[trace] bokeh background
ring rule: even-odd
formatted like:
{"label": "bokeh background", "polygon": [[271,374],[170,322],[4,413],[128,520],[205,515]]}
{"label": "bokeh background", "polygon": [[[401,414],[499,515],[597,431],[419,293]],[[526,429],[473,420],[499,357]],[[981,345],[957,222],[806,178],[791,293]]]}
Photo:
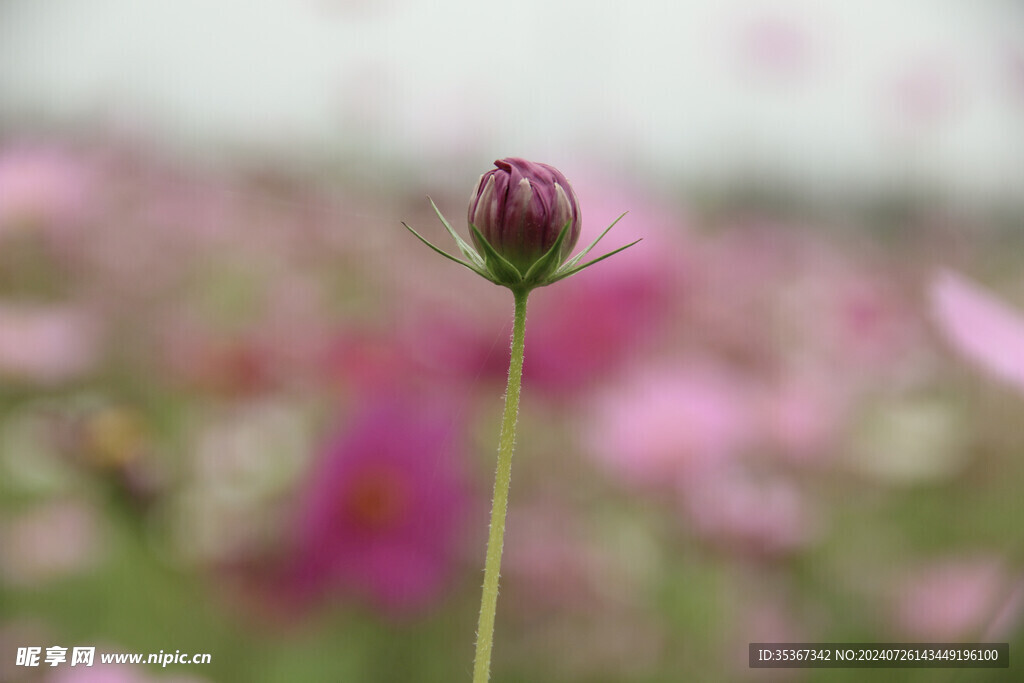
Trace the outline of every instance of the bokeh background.
{"label": "bokeh background", "polygon": [[[447,245],[427,195],[462,229],[469,190],[494,159],[513,155],[557,165],[572,181],[582,204],[584,242],[629,210],[602,245],[609,249],[642,236],[640,245],[531,298],[522,409],[497,628],[495,682],[864,681],[865,670],[749,670],[748,642],[999,641],[1021,647],[1024,575],[1024,8],[1008,0],[813,1],[470,3],[417,0],[7,1],[0,5],[0,680],[76,682],[469,681],[512,304],[510,295],[430,252],[399,225],[402,220]],[[95,646],[99,652],[210,652],[210,665],[19,668],[18,647]],[[872,681],[1016,680],[1014,671],[873,670]]]}

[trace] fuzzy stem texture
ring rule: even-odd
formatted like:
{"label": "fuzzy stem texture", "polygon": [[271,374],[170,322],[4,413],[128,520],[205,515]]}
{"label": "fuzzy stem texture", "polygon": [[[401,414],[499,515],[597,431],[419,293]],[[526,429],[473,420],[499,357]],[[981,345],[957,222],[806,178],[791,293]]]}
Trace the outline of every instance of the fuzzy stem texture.
{"label": "fuzzy stem texture", "polygon": [[494,628],[505,525],[510,485],[511,465],[515,442],[524,354],[526,307],[529,290],[514,290],[515,303],[510,365],[499,442],[498,459],[486,556],[483,587],[478,626],[473,683],[485,683],[489,680]]}

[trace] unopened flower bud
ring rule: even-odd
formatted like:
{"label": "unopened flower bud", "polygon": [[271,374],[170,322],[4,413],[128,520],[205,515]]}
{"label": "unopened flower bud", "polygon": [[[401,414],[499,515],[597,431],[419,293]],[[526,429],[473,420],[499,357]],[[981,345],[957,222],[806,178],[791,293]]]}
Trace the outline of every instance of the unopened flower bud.
{"label": "unopened flower bud", "polygon": [[431,200],[432,207],[465,259],[459,259],[433,244],[404,222],[408,230],[431,249],[448,259],[460,264],[493,283],[511,288],[519,297],[537,287],[546,286],[577,273],[635,244],[638,240],[582,264],[580,262],[621,218],[623,214],[581,252],[569,258],[580,236],[581,222],[578,201],[572,188],[563,174],[551,166],[513,157],[494,162],[497,168],[482,175],[472,195],[468,211],[470,234],[475,248],[461,237]]}
{"label": "unopened flower bud", "polygon": [[[494,249],[523,275],[554,246],[562,230],[568,228],[558,253],[549,266],[551,270],[558,268],[573,250],[580,235],[580,211],[577,198],[569,182],[561,172],[547,164],[531,162],[518,158],[495,161],[495,168],[482,175],[471,197],[468,212],[468,221]],[[477,250],[484,249],[476,233],[470,232]]]}

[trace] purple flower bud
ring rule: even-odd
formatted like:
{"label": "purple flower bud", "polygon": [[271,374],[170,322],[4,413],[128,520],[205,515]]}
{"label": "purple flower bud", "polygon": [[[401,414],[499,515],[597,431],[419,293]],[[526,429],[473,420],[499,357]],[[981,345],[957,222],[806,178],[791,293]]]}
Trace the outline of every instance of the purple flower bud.
{"label": "purple flower bud", "polygon": [[[518,269],[524,276],[531,266],[554,245],[562,229],[568,224],[569,228],[554,267],[560,265],[572,251],[579,238],[581,221],[578,200],[569,182],[561,172],[547,164],[531,162],[518,158],[508,158],[495,162],[496,167],[482,175],[471,197],[468,212],[468,220],[498,253]],[[475,233],[471,237],[477,249],[483,249]]]}

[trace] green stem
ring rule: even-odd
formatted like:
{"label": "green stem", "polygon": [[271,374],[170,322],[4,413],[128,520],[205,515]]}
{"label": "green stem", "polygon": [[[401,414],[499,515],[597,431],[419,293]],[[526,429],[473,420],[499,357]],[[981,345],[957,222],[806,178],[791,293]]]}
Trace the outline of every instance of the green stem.
{"label": "green stem", "polygon": [[486,556],[483,587],[478,626],[473,683],[486,683],[489,679],[500,569],[511,475],[511,463],[515,442],[524,354],[526,307],[529,290],[514,290],[515,308],[511,347],[511,357],[499,443],[498,459]]}

